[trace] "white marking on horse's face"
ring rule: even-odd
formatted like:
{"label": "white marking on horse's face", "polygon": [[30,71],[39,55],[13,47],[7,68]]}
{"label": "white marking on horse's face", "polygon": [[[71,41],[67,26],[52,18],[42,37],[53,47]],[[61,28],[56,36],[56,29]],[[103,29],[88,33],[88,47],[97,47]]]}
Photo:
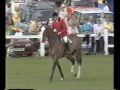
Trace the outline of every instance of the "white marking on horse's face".
{"label": "white marking on horse's face", "polygon": [[45,28],[46,29],[43,25],[41,28],[42,33],[43,31],[44,33]]}

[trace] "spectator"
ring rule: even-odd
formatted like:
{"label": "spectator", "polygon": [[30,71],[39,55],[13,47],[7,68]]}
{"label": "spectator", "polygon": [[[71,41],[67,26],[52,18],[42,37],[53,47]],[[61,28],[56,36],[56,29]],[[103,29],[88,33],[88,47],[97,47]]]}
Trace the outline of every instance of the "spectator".
{"label": "spectator", "polygon": [[6,1],[6,6],[5,4],[6,12],[6,24],[11,25],[12,24],[12,20],[11,17],[12,19],[11,8],[11,3],[7,0]]}
{"label": "spectator", "polygon": [[13,21],[14,23],[19,22],[21,22],[21,8],[18,6],[16,6],[15,9],[15,13],[13,15]]}
{"label": "spectator", "polygon": [[96,16],[95,15],[92,15],[88,16],[88,24],[93,25],[94,25],[96,20]]}
{"label": "spectator", "polygon": [[21,13],[21,22],[28,23],[30,22],[30,17],[31,19],[30,15],[31,16],[30,12],[31,14],[30,8],[32,8],[28,5],[21,4],[20,7],[22,8]]}
{"label": "spectator", "polygon": [[61,4],[60,8],[59,9],[59,16],[61,19],[65,19],[67,16],[67,12],[65,4]]}
{"label": "spectator", "polygon": [[24,4],[27,5],[29,5],[30,0],[25,0]]}
{"label": "spectator", "polygon": [[109,11],[108,1],[106,0],[104,0],[104,5],[103,10],[108,11]]}
{"label": "spectator", "polygon": [[22,32],[22,28],[18,27],[20,26],[15,25],[21,21],[20,18],[20,8],[19,7],[15,7],[15,12],[12,17],[13,22],[14,26],[12,29],[12,34],[16,34],[14,33],[18,31]]}
{"label": "spectator", "polygon": [[92,25],[88,23],[88,19],[86,19],[85,18],[84,23],[81,27],[81,32],[85,34],[85,38],[83,38],[83,41],[87,41],[86,42],[87,47],[86,45],[87,53],[85,54],[90,54],[89,44],[90,42],[90,38],[89,38],[91,33],[93,33],[93,26]]}
{"label": "spectator", "polygon": [[55,3],[57,7],[60,7],[61,5],[64,1],[65,0],[55,0]]}
{"label": "spectator", "polygon": [[94,4],[95,7],[98,7],[98,0],[92,0]]}
{"label": "spectator", "polygon": [[105,13],[101,13],[100,18],[102,24],[106,23]]}
{"label": "spectator", "polygon": [[29,33],[32,34],[38,34],[41,24],[40,21],[40,17],[37,17],[34,22],[33,20],[31,24],[30,23]]}
{"label": "spectator", "polygon": [[94,33],[98,36],[95,37],[96,43],[96,54],[103,54],[104,52],[104,39],[102,35],[104,32],[104,26],[101,22],[100,18],[97,18],[96,23],[94,26]]}
{"label": "spectator", "polygon": [[80,29],[79,25],[80,25],[78,20],[77,17],[74,16],[74,14],[72,14],[68,22],[68,30],[69,34],[75,34],[80,33]]}
{"label": "spectator", "polygon": [[[114,26],[113,22],[112,22],[110,17],[107,17],[106,19],[106,23],[104,25],[105,30],[108,30],[108,33],[113,33],[114,31]],[[108,39],[108,43],[110,44],[114,44],[114,38],[111,36],[109,36]],[[109,48],[109,53],[113,53],[113,48]]]}
{"label": "spectator", "polygon": [[[95,39],[96,38],[92,37],[90,39],[91,44],[90,53],[93,54],[95,53],[95,49],[94,51],[95,47]],[[95,15],[93,16],[91,15],[87,18],[89,18],[88,23],[88,24],[92,26],[93,29],[96,19],[96,16]],[[93,19],[93,17],[94,17],[94,18]]]}
{"label": "spectator", "polygon": [[113,22],[112,22],[110,17],[106,17],[106,23],[104,23],[105,30],[106,29],[107,29],[109,33],[113,33],[114,31],[114,27]]}
{"label": "spectator", "polygon": [[[29,25],[22,23],[21,22],[21,16],[22,12],[21,14],[21,8],[18,6],[16,6],[15,9],[15,14],[14,12],[12,19],[14,24],[14,28],[15,32],[17,29],[18,31],[27,32],[29,27]],[[18,29],[19,29],[20,30],[18,30]]]}
{"label": "spectator", "polygon": [[105,0],[98,0],[98,7],[99,9],[103,9],[104,6],[103,1]]}

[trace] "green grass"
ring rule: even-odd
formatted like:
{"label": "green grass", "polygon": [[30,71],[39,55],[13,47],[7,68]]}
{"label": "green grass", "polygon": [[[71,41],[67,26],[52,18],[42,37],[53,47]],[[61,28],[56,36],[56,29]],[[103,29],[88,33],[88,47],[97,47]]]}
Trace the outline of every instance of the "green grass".
{"label": "green grass", "polygon": [[53,80],[53,82],[49,82],[49,77],[51,73],[52,59],[49,57],[42,58],[38,57],[30,57],[14,58],[10,58],[6,59],[6,88],[11,89],[17,88],[22,89],[32,88],[36,90],[80,90],[85,89],[98,90],[107,89],[112,90],[113,88],[113,56],[83,56],[83,60],[81,72],[81,76],[80,80],[76,80],[73,76],[73,75],[70,71],[71,63],[65,58],[61,58],[60,63],[62,67],[63,72],[65,77],[65,80],[64,81],[60,81],[60,77],[59,73],[56,68]]}

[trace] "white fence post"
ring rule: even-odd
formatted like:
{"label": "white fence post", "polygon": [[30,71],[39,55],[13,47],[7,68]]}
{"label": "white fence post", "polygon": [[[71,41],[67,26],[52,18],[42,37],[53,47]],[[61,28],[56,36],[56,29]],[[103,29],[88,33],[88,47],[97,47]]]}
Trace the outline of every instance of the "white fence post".
{"label": "white fence post", "polygon": [[109,49],[108,44],[108,30],[106,29],[104,29],[104,47],[105,55],[108,55],[108,47]]}
{"label": "white fence post", "polygon": [[43,32],[39,33],[41,34],[40,37],[40,51],[39,52],[40,56],[43,56],[44,58],[45,54],[45,46],[43,42],[42,41]]}
{"label": "white fence post", "polygon": [[40,56],[43,56],[44,58],[45,54],[45,45],[42,41],[43,35],[43,33],[45,29],[44,25],[42,28],[41,26],[41,31],[40,35],[41,33],[40,42],[41,42],[40,47]]}
{"label": "white fence post", "polygon": [[40,49],[40,56],[44,57],[45,55],[45,47],[44,43],[41,42]]}

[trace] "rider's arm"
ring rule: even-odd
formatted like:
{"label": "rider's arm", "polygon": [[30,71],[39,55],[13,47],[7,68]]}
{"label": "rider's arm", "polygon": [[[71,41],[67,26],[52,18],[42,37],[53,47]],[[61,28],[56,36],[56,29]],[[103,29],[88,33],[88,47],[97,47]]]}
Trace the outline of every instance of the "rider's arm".
{"label": "rider's arm", "polygon": [[52,27],[53,31],[56,32],[57,32],[57,28],[56,30],[55,25],[53,22]]}
{"label": "rider's arm", "polygon": [[61,21],[62,27],[63,27],[61,31],[62,32],[67,31],[67,27],[66,23],[62,20]]}

